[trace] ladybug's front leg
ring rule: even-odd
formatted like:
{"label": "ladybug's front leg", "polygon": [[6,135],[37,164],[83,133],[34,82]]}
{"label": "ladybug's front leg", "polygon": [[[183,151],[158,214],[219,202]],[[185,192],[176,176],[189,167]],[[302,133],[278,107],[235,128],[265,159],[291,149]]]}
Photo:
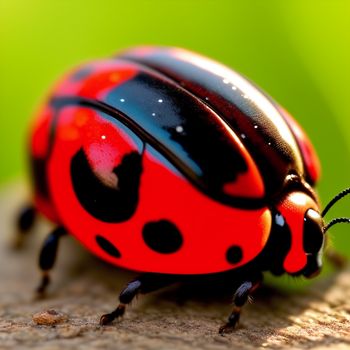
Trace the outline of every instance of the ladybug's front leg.
{"label": "ladybug's front leg", "polygon": [[14,248],[19,248],[22,246],[24,237],[32,228],[35,222],[36,216],[36,210],[33,205],[28,205],[24,207],[23,207],[19,213],[17,219],[16,226],[17,224],[17,231],[16,236],[14,242]]}
{"label": "ladybug's front leg", "polygon": [[44,242],[39,256],[39,266],[42,272],[42,278],[40,283],[37,289],[37,294],[44,294],[45,291],[50,282],[50,271],[53,267],[55,262],[60,238],[68,232],[62,227],[58,227],[51,232],[47,237]]}
{"label": "ladybug's front leg", "polygon": [[116,319],[122,316],[125,312],[126,306],[132,302],[136,295],[141,294],[145,294],[160,289],[176,282],[174,276],[168,275],[147,273],[135,279],[128,283],[126,287],[121,291],[119,298],[120,303],[116,309],[110,313],[102,315],[100,319],[100,325],[106,325],[110,323]]}
{"label": "ladybug's front leg", "polygon": [[219,328],[219,333],[221,334],[229,332],[233,330],[238,322],[239,322],[241,310],[242,308],[248,300],[250,295],[255,291],[260,284],[262,280],[262,275],[260,275],[259,278],[251,279],[244,282],[238,287],[234,295],[233,299],[233,303],[234,307],[228,319],[227,323]]}

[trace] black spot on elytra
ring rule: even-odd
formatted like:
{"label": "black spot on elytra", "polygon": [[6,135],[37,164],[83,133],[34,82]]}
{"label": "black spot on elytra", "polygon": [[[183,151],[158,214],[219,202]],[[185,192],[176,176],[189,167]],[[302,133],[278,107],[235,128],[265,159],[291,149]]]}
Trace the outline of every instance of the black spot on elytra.
{"label": "black spot on elytra", "polygon": [[166,254],[173,253],[179,250],[183,243],[183,239],[181,234],[177,228],[174,224],[167,220],[161,220],[157,222],[150,222],[145,225],[142,233],[144,241],[149,248],[159,253]]}
{"label": "black spot on elytra", "polygon": [[100,248],[113,257],[118,258],[122,257],[121,256],[120,252],[113,244],[103,237],[99,235],[96,236],[96,241]]}
{"label": "black spot on elytra", "polygon": [[126,221],[132,216],[136,209],[138,200],[140,177],[142,171],[141,160],[141,155],[136,152],[130,153],[124,156],[120,164],[113,171],[118,178],[118,188],[111,187],[101,181],[91,169],[84,151],[82,149],[72,158],[71,165],[71,175],[74,190],[79,201],[85,210],[93,216],[101,221],[114,223]]}
{"label": "black spot on elytra", "polygon": [[243,256],[242,249],[238,246],[233,245],[227,250],[226,254],[226,258],[228,262],[232,264],[236,264],[240,262],[242,260]]}

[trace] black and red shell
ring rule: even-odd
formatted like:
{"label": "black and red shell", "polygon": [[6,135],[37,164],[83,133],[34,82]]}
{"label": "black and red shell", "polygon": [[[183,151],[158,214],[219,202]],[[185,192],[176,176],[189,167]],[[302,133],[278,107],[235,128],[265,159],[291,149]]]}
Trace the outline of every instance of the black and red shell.
{"label": "black and red shell", "polygon": [[[274,208],[287,213],[292,233],[290,251],[285,258],[284,268],[292,274],[304,267],[306,256],[303,250],[302,223],[296,224],[297,203],[318,210],[315,200],[306,194],[319,178],[319,163],[310,141],[291,116],[250,82],[234,71],[211,60],[182,49],[172,48],[142,47],[124,52],[113,58],[85,64],[64,78],[56,87],[34,123],[31,141],[31,153],[35,186],[35,201],[39,210],[52,220],[62,225],[92,252],[110,263],[133,270],[172,274],[205,274],[226,271],[242,266],[256,258],[263,250],[270,236]],[[280,202],[291,183],[299,191],[286,202]]]}

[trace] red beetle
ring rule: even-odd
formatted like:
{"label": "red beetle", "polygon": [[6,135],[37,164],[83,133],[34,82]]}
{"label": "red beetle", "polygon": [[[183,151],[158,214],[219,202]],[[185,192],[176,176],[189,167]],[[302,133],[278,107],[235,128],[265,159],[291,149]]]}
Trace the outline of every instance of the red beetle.
{"label": "red beetle", "polygon": [[125,308],[138,293],[145,293],[193,275],[220,275],[238,286],[234,295],[234,308],[227,323],[220,329],[220,333],[233,328],[239,319],[240,309],[261,280],[263,271],[311,277],[320,272],[325,230],[317,196],[313,189],[320,172],[319,161],[309,140],[291,116],[269,97],[238,73],[216,62],[182,49],[174,48],[142,47],[124,52],[114,58],[89,63],[68,74],[54,89],[34,122],[31,137],[31,161],[34,184],[34,205],[23,211],[19,219],[19,228],[23,232],[31,228],[37,210],[58,225],[47,238],[40,253],[39,264],[44,274],[38,292],[43,292],[49,282],[49,271],[54,264],[59,238],[68,231],[92,252],[104,260],[121,267],[145,273],[128,284],[120,295],[120,305],[112,312],[101,317],[102,326],[124,314]]}

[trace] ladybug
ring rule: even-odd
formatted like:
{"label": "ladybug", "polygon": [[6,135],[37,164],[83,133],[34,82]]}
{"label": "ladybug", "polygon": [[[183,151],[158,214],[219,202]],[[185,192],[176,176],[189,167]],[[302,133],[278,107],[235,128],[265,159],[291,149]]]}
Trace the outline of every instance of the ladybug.
{"label": "ladybug", "polygon": [[[240,74],[212,60],[180,48],[139,47],[121,53],[115,57],[84,64],[65,76],[53,89],[32,125],[30,143],[30,159],[33,183],[33,204],[22,211],[17,223],[22,233],[31,229],[38,211],[57,225],[48,236],[40,252],[39,263],[43,276],[37,292],[43,293],[50,281],[49,273],[54,264],[60,238],[68,232],[81,242],[87,249],[102,259],[116,266],[144,273],[126,285],[120,296],[120,303],[114,311],[101,317],[100,324],[105,325],[124,314],[126,307],[138,293],[146,293],[176,282],[199,276],[223,276],[228,285],[234,283],[238,286],[234,293],[233,308],[226,324],[219,329],[221,333],[232,330],[239,320],[241,308],[261,282],[264,270],[279,275],[286,273],[293,276],[313,277],[320,272],[325,241],[325,231],[334,224],[348,219],[339,218],[325,225],[314,187],[320,175],[320,164],[311,142],[298,124],[282,107]],[[346,189],[331,202],[330,206],[350,191]]]}

